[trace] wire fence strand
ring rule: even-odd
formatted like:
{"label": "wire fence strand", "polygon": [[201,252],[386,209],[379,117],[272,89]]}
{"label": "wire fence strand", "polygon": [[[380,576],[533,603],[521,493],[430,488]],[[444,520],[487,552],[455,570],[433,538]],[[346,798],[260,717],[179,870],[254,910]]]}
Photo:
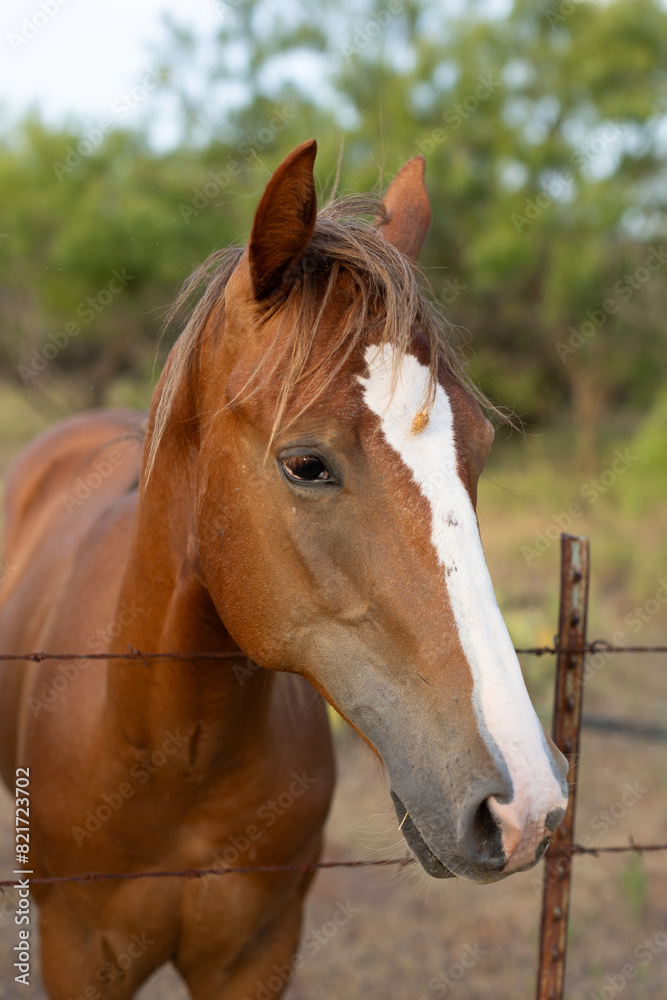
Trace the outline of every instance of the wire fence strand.
{"label": "wire fence strand", "polygon": [[560,647],[556,644],[548,646],[521,648],[515,648],[516,654],[522,654],[539,656],[546,655],[557,655],[561,653],[575,654],[604,652],[609,653],[667,653],[667,645],[642,646],[615,645],[603,639],[598,639],[578,647]]}
{"label": "wire fence strand", "polygon": [[248,659],[247,655],[240,651],[177,652],[144,652],[130,646],[128,653],[57,653],[42,651],[18,654],[10,653],[0,654],[0,661],[24,661],[41,662],[45,660],[76,660],[80,659],[93,660],[137,660],[141,661],[158,659],[177,660],[209,659],[213,660],[234,659]]}
{"label": "wire fence strand", "polygon": [[[36,651],[25,653],[0,653],[0,661],[30,661],[38,663],[47,660],[129,660],[145,661],[150,660],[205,660],[250,659],[240,650],[235,651],[167,652],[145,652],[130,646],[127,653],[59,653],[44,651]],[[593,653],[604,652],[612,654],[617,653],[667,653],[667,645],[645,646],[615,645],[602,638],[576,647],[559,647],[558,644],[535,647],[515,647],[515,652],[519,654],[540,656],[547,655]]]}
{"label": "wire fence strand", "polygon": [[[17,873],[25,876],[30,885],[52,885],[70,883],[90,883],[114,880],[133,880],[171,877],[192,879],[240,874],[280,873],[290,871],[307,872],[319,869],[375,867],[395,866],[402,868],[418,863],[414,857],[349,861],[316,861],[257,866],[173,870],[155,870],[139,872],[107,873],[85,873],[80,875],[31,877],[28,873]],[[641,853],[667,851],[667,844],[656,844],[643,845],[632,842],[628,845],[600,846],[586,846],[575,843],[569,847],[551,848],[549,853],[556,856],[597,855],[605,853],[615,854],[628,852]],[[0,889],[16,887],[16,879],[0,881]]]}
{"label": "wire fence strand", "polygon": [[[277,865],[216,868],[113,873],[84,873],[80,875],[31,877],[29,873],[16,873],[25,875],[31,885],[50,885],[70,883],[90,883],[114,880],[131,880],[174,877],[191,879],[239,874],[276,873],[290,871],[308,872],[318,869],[397,866],[401,868],[417,863],[413,857],[349,861],[321,861],[299,862]],[[0,661],[30,661],[39,663],[45,660],[135,660],[144,662],[150,660],[205,660],[248,659],[242,651],[176,652],[144,652],[129,645],[128,653],[56,653],[44,651],[17,654],[9,653],[0,654]],[[594,653],[667,653],[667,646],[633,646],[615,645],[602,638],[576,647],[559,647],[557,641],[551,646],[516,648],[518,654],[541,656],[546,655]],[[551,848],[549,852],[552,856],[595,856],[628,852],[641,853],[667,851],[667,844],[638,845],[631,841],[629,845],[599,846],[586,846],[576,843],[566,847]],[[0,880],[0,891],[17,886],[15,880]]]}

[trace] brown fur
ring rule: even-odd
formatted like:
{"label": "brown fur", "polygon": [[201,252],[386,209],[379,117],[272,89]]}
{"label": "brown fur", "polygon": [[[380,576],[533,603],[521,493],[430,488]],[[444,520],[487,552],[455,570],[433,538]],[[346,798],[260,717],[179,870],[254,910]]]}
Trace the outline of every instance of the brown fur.
{"label": "brown fur", "polygon": [[[262,393],[278,379],[281,386],[274,417],[274,435],[290,400],[304,382],[308,382],[309,404],[325,394],[338,377],[346,361],[360,346],[374,339],[395,348],[396,368],[411,344],[416,328],[426,343],[431,374],[430,397],[423,402],[428,412],[439,366],[443,366],[489,412],[503,421],[505,415],[492,405],[467,374],[456,344],[456,335],[425,286],[416,264],[383,237],[384,226],[389,226],[389,216],[382,200],[371,196],[354,196],[337,199],[320,211],[311,236],[277,302],[271,303],[270,316],[280,321],[272,348],[264,353],[235,396],[239,402],[251,393]],[[196,289],[204,283],[204,291],[174,350],[155,419],[146,473],[148,476],[182,376],[195,363],[203,332],[214,309],[221,308],[228,282],[243,253],[243,248],[233,247],[213,253],[184,285],[170,313],[171,319],[187,305]],[[313,343],[321,319],[343,283],[349,291],[335,334],[326,344],[326,350],[313,365]]]}
{"label": "brown fur", "polygon": [[[194,868],[230,863],[230,849],[243,864],[268,865],[317,859],[333,785],[333,759],[321,693],[358,727],[401,781],[403,831],[427,870],[441,878],[454,870],[483,882],[502,877],[502,859],[491,864],[474,846],[463,855],[458,833],[490,793],[507,791],[477,727],[471,699],[472,682],[430,539],[430,509],[410,474],[378,432],[378,420],[360,399],[365,344],[388,339],[400,353],[412,349],[443,382],[452,400],[461,477],[474,504],[476,483],[493,436],[406,257],[426,229],[421,171],[402,172],[390,188],[389,203],[409,208],[396,214],[388,243],[360,215],[388,216],[375,200],[339,202],[322,212],[313,231],[311,143],[306,143],[278,168],[259,205],[250,250],[219,253],[192,281],[208,274],[206,291],[169,359],[154,396],[143,455],[134,440],[138,416],[122,410],[78,415],[26,448],[9,475],[5,547],[12,567],[0,593],[0,645],[3,651],[128,651],[228,651],[233,660],[58,662],[0,664],[0,768],[10,788],[18,765],[31,773],[31,861],[35,874]],[[100,993],[103,972],[136,936],[149,943],[101,995],[128,1000],[156,967],[172,960],[196,1000],[248,998],[294,955],[309,876],[296,871],[191,881],[170,879],[34,887],[41,913],[43,975],[50,1000]],[[285,457],[310,451],[325,457],[340,479],[322,490],[295,485],[285,476]],[[65,499],[104,462],[111,468],[80,503]],[[282,794],[292,801],[270,825],[260,817]],[[135,489],[143,466],[143,492]]]}

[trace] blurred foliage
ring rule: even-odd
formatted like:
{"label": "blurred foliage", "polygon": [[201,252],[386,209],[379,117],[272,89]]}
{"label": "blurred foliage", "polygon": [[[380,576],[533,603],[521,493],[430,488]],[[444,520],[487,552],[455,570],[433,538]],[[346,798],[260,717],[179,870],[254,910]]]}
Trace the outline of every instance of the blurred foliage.
{"label": "blurred foliage", "polygon": [[636,514],[644,509],[648,497],[660,497],[664,500],[667,489],[667,389],[663,388],[645,419],[640,424],[631,442],[631,453],[637,464],[632,480],[619,483],[622,508],[625,515]]}
{"label": "blurred foliage", "polygon": [[628,859],[618,878],[620,888],[626,899],[635,922],[640,925],[646,909],[647,901],[648,878],[643,857],[639,855],[631,855]]}
{"label": "blurred foliage", "polygon": [[[667,359],[664,327],[667,261],[663,246],[666,220],[667,14],[657,0],[619,0],[606,4],[552,0],[516,0],[503,16],[471,1],[455,17],[434,0],[323,0],[319,3],[248,0],[219,4],[221,28],[216,39],[198,39],[181,26],[167,23],[161,62],[166,68],[161,98],[180,131],[179,145],[167,154],[154,151],[140,131],[52,130],[33,117],[0,145],[0,183],[4,196],[0,246],[0,299],[4,308],[0,375],[18,381],[54,337],[67,344],[26,384],[42,390],[56,376],[82,401],[103,403],[114,379],[148,379],[161,319],[179,283],[214,247],[247,238],[254,207],[271,169],[299,142],[316,135],[320,149],[316,166],[323,198],[332,192],[341,159],[338,191],[367,190],[387,181],[411,155],[424,154],[434,222],[422,259],[429,281],[455,327],[465,330],[474,348],[472,365],[484,388],[534,424],[571,419],[581,465],[588,469],[610,421],[631,420],[658,398]],[[132,277],[105,306],[113,270]],[[80,327],[75,335],[62,336],[68,322]]]}

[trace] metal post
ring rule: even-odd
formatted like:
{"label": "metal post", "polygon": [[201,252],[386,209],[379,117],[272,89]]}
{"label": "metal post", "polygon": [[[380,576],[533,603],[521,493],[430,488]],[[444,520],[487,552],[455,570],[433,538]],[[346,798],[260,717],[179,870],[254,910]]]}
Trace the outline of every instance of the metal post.
{"label": "metal post", "polygon": [[562,534],[561,539],[561,581],[556,689],[553,722],[553,739],[557,746],[568,758],[570,765],[568,776],[569,796],[567,811],[545,857],[544,881],[537,994],[537,1000],[563,1000],[565,973],[572,862],[571,848],[573,843],[583,688],[589,581],[589,539]]}

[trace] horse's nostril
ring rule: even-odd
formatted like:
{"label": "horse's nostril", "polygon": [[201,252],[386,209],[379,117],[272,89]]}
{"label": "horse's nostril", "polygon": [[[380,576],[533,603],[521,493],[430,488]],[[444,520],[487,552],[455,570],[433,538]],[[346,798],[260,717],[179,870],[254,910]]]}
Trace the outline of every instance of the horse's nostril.
{"label": "horse's nostril", "polygon": [[557,808],[551,810],[547,815],[545,821],[545,828],[552,832],[555,832],[562,820],[565,814],[565,808]]}
{"label": "horse's nostril", "polygon": [[469,860],[478,865],[491,868],[502,868],[505,863],[501,832],[489,805],[488,797],[477,808],[472,818],[470,828],[464,838],[464,843]]}
{"label": "horse's nostril", "polygon": [[474,825],[480,850],[492,850],[495,842],[498,838],[498,827],[489,807],[488,803],[488,799],[485,799],[478,808],[474,818]]}

